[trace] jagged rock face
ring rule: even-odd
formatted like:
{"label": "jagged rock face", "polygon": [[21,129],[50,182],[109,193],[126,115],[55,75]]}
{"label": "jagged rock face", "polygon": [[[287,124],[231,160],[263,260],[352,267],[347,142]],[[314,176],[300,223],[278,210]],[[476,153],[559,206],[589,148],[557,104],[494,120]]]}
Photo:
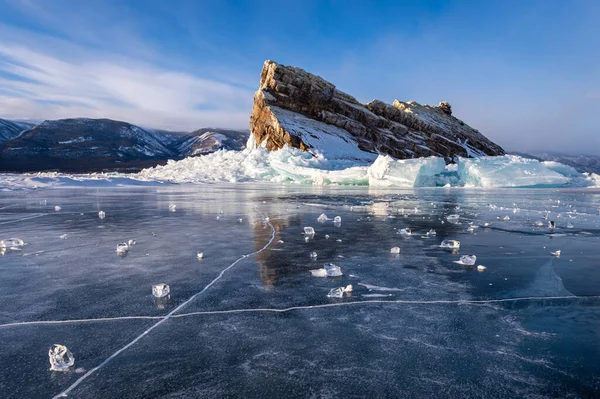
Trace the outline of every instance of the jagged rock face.
{"label": "jagged rock face", "polygon": [[272,61],[266,61],[262,69],[260,87],[254,97],[254,105],[250,120],[250,128],[258,144],[263,142],[268,150],[275,150],[287,145],[311,152],[319,148],[320,142],[329,140],[328,136],[334,136],[337,141],[355,142],[362,151],[386,154],[401,159],[429,156],[438,156],[450,159],[456,156],[504,155],[504,150],[477,131],[453,116],[450,104],[443,102],[436,106],[421,105],[413,101],[403,102],[397,100],[391,105],[375,100],[365,105],[361,104],[353,97],[336,89],[332,83],[299,68],[280,65]]}

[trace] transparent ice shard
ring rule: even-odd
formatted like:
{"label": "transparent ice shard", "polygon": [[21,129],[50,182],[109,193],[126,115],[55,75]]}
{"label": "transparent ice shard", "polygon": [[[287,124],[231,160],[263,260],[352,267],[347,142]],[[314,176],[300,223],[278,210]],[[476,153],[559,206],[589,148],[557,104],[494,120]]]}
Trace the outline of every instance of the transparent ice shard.
{"label": "transparent ice shard", "polygon": [[460,260],[455,262],[456,263],[467,266],[474,266],[476,262],[477,257],[474,255],[464,255],[460,257]]}
{"label": "transparent ice shard", "polygon": [[332,263],[331,263],[323,265],[325,270],[326,270],[328,278],[329,277],[333,277],[342,276],[343,274],[340,267]]}
{"label": "transparent ice shard", "polygon": [[49,350],[48,354],[49,356],[49,361],[51,365],[51,370],[56,371],[66,371],[74,365],[74,355],[70,352],[66,346],[58,344],[54,344]]}
{"label": "transparent ice shard", "polygon": [[348,293],[353,291],[353,287],[350,283],[350,285],[347,285],[345,288],[345,292]]}
{"label": "transparent ice shard", "polygon": [[11,249],[17,249],[23,247],[25,244],[23,240],[19,238],[7,238],[9,239],[0,240],[0,248]]}
{"label": "transparent ice shard", "polygon": [[198,260],[202,260],[203,258],[203,252],[198,251],[197,254],[197,258]]}
{"label": "transparent ice shard", "polygon": [[170,294],[170,289],[169,285],[162,283],[158,284],[156,284],[152,286],[152,293],[154,297],[159,298],[163,298]]}
{"label": "transparent ice shard", "polygon": [[242,222],[243,224],[243,218],[240,218],[236,221],[241,224]]}
{"label": "transparent ice shard", "polygon": [[328,218],[325,213],[322,213],[317,219],[317,220],[319,223],[323,223],[328,220]]}
{"label": "transparent ice shard", "polygon": [[573,229],[574,227],[574,225],[573,224],[569,222],[566,227],[569,229]]}
{"label": "transparent ice shard", "polygon": [[435,230],[434,229],[430,229],[426,234],[428,236],[436,236],[437,234]]}
{"label": "transparent ice shard", "polygon": [[410,228],[403,228],[398,231],[398,234],[407,236],[411,236],[412,234],[412,232]]}
{"label": "transparent ice shard", "polygon": [[313,227],[307,226],[309,227],[304,227],[304,234],[308,236],[313,236],[315,235],[315,231]]}
{"label": "transparent ice shard", "polygon": [[345,288],[343,287],[337,287],[339,288],[335,288],[331,289],[327,295],[328,298],[341,298],[343,297]]}
{"label": "transparent ice shard", "polygon": [[560,257],[561,253],[561,250],[557,250],[553,252],[551,252],[551,255],[558,257]]}
{"label": "transparent ice shard", "polygon": [[502,218],[504,221],[510,221],[510,217],[507,215]]}
{"label": "transparent ice shard", "polygon": [[391,247],[390,253],[393,254],[400,254],[400,248],[398,247],[393,247],[392,249]]}
{"label": "transparent ice shard", "polygon": [[171,205],[169,205],[169,211],[173,212],[177,212],[176,211],[177,206],[173,204]]}
{"label": "transparent ice shard", "polygon": [[58,212],[59,211],[62,209],[61,207],[57,205],[57,207],[56,205],[54,209],[56,209],[54,210]]}
{"label": "transparent ice shard", "polygon": [[59,238],[63,240],[66,240],[67,238],[67,234],[62,234]]}
{"label": "transparent ice shard", "polygon": [[98,216],[100,219],[104,219],[106,216],[105,212],[101,210],[98,212]]}
{"label": "transparent ice shard", "polygon": [[136,241],[132,239],[128,240],[128,243],[127,243],[129,247],[131,247],[135,245],[136,243]]}
{"label": "transparent ice shard", "polygon": [[482,272],[486,270],[486,267],[482,265],[478,265],[477,267],[477,271],[480,272]]}
{"label": "transparent ice shard", "polygon": [[122,255],[126,254],[129,250],[129,245],[125,242],[123,242],[118,244],[116,250],[117,254]]}
{"label": "transparent ice shard", "polygon": [[551,229],[555,229],[556,227],[556,223],[553,221],[549,221],[548,224],[548,228]]}
{"label": "transparent ice shard", "polygon": [[338,224],[342,223],[340,222],[342,221],[340,216],[335,216],[334,221],[334,223]]}
{"label": "transparent ice shard", "polygon": [[460,248],[460,241],[456,240],[443,240],[440,245],[441,248],[456,250]]}
{"label": "transparent ice shard", "polygon": [[310,253],[310,258],[314,260],[317,259],[317,253],[313,251],[313,252]]}

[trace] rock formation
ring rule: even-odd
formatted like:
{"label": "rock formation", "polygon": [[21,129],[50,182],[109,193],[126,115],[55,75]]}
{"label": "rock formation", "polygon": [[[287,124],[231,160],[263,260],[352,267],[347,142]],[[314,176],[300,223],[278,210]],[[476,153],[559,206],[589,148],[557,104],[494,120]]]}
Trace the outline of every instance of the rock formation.
{"label": "rock formation", "polygon": [[[317,150],[322,151],[322,146],[339,148],[343,145],[355,145],[362,151],[375,154],[385,154],[401,159],[431,156],[439,156],[450,160],[455,156],[469,157],[487,155],[504,155],[504,149],[489,140],[479,132],[453,116],[450,104],[442,102],[437,106],[421,105],[413,101],[405,102],[395,100],[392,105],[376,100],[365,105],[360,103],[353,97],[336,89],[332,83],[296,67],[284,66],[269,60],[264,63],[261,75],[260,87],[254,97],[254,105],[250,120],[250,128],[257,143],[266,145],[267,150],[275,150],[287,145],[313,153]],[[347,151],[340,156],[347,158],[354,156]]]}

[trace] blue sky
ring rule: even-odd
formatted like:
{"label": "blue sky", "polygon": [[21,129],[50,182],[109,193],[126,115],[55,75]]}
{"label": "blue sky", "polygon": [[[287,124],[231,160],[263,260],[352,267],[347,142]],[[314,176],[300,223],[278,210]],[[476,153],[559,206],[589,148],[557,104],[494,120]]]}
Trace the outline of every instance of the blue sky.
{"label": "blue sky", "polygon": [[261,66],[266,59],[300,67],[326,78],[364,103],[377,98],[390,104],[395,98],[433,104],[446,100],[452,103],[454,114],[509,150],[550,150],[600,154],[600,18],[600,2],[595,0],[549,1],[352,1],[224,1],[66,1],[0,0],[0,118],[45,119],[83,116],[119,119],[146,126],[185,130],[209,126],[247,128],[254,90],[258,87]]}

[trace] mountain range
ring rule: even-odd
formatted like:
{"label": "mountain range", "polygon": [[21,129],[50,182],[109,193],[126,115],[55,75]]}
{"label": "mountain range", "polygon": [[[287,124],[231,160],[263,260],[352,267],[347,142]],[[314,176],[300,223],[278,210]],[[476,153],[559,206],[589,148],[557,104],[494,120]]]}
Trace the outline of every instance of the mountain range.
{"label": "mountain range", "polygon": [[73,118],[75,119],[48,120],[36,125],[28,123],[0,119],[0,172],[19,172],[58,171],[72,173],[82,173],[108,171],[135,172],[143,168],[165,163],[170,159],[178,160],[190,156],[200,155],[216,151],[220,149],[239,150],[244,148],[249,135],[249,131],[203,128],[190,133],[182,132],[174,132],[144,128],[126,122],[104,119]]}

